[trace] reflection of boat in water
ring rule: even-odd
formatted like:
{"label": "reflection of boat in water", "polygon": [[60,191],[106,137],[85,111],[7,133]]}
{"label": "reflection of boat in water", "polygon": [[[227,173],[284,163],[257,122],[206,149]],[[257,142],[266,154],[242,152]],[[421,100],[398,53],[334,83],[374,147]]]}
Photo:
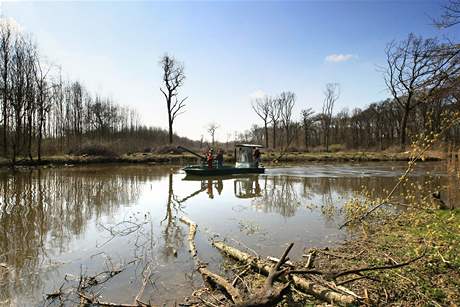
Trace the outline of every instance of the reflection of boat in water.
{"label": "reflection of boat in water", "polygon": [[261,190],[260,185],[258,180],[258,176],[251,176],[251,177],[236,179],[234,182],[234,193],[236,197],[241,198],[254,198],[260,196],[261,196]]}
{"label": "reflection of boat in water", "polygon": [[[264,173],[265,168],[259,167],[258,162],[254,160],[253,151],[263,146],[259,145],[245,144],[235,145],[235,153],[236,161],[235,166],[209,167],[203,164],[197,165],[188,166],[183,168],[187,175],[204,176],[216,176],[220,175],[243,174],[247,174]],[[201,155],[194,153],[194,152],[183,147],[180,148],[189,152],[203,159]]]}
{"label": "reflection of boat in water", "polygon": [[224,180],[229,180],[233,179],[234,193],[236,197],[241,198],[252,198],[257,197],[261,195],[261,190],[259,182],[259,175],[243,175],[238,175],[214,176],[209,176],[205,177],[199,176],[188,175],[182,180],[187,181],[195,181],[200,182],[200,189],[191,194],[187,197],[184,198],[184,200],[188,199],[204,191],[206,191],[210,198],[214,198],[214,189],[218,192],[219,196],[222,193]]}

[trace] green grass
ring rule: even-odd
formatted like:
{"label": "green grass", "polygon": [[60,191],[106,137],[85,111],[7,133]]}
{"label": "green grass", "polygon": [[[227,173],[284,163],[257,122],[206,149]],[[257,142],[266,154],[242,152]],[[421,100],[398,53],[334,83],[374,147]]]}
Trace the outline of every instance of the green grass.
{"label": "green grass", "polygon": [[[350,287],[358,292],[364,288],[368,289],[374,300],[383,303],[394,303],[402,305],[447,305],[452,302],[460,302],[460,209],[453,210],[417,210],[404,212],[382,225],[366,225],[366,233],[336,249],[343,253],[353,254],[360,250],[364,251],[362,256],[352,260],[339,263],[340,266],[346,268],[393,264],[393,259],[400,263],[425,253],[423,258],[407,266],[396,269],[369,272],[368,275],[380,279],[379,283],[368,281],[361,281],[353,283]],[[389,293],[389,299],[383,295],[385,290]]]}

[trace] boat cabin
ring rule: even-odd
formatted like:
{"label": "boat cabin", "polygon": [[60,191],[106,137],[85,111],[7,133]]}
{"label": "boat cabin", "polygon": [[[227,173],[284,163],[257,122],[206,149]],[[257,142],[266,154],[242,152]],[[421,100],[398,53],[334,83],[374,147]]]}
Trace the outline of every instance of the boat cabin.
{"label": "boat cabin", "polygon": [[255,149],[259,148],[263,148],[264,147],[260,145],[250,144],[238,144],[236,145],[235,146],[235,167],[238,168],[257,168],[258,166],[255,160],[254,161],[253,153]]}

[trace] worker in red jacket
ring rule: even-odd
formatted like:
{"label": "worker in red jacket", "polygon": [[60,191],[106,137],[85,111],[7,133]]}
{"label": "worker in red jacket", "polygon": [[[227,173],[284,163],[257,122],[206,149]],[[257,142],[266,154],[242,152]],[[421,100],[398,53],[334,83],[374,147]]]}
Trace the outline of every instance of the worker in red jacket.
{"label": "worker in red jacket", "polygon": [[206,157],[208,168],[212,168],[213,166],[213,150],[214,149],[210,148],[207,153]]}

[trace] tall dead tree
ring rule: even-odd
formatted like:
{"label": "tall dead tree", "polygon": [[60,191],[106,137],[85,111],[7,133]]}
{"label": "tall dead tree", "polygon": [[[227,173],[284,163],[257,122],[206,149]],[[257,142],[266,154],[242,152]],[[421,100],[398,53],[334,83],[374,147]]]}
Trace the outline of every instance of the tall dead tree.
{"label": "tall dead tree", "polygon": [[324,96],[325,94],[322,110],[322,122],[324,134],[324,138],[325,150],[329,152],[330,134],[330,130],[332,122],[332,117],[334,105],[340,96],[340,85],[337,83],[327,83],[324,92]]}
{"label": "tall dead tree", "polygon": [[212,145],[214,148],[215,142],[215,134],[216,130],[220,127],[217,123],[211,123],[207,125],[207,130],[211,137],[212,141]]}
{"label": "tall dead tree", "polygon": [[285,131],[286,137],[286,146],[289,146],[291,139],[292,112],[292,111],[295,104],[296,97],[294,93],[289,91],[287,92],[282,92],[279,97],[279,102],[281,111],[280,112],[281,116],[281,120]]}
{"label": "tall dead tree", "polygon": [[270,110],[271,100],[272,98],[268,96],[265,96],[261,98],[256,98],[252,103],[252,107],[255,113],[261,118],[264,123],[264,130],[265,146],[267,149],[269,145],[268,138],[268,126],[270,123]]}
{"label": "tall dead tree", "polygon": [[168,117],[169,143],[173,144],[173,124],[178,115],[182,114],[184,112],[185,102],[188,97],[182,98],[178,97],[180,87],[183,86],[185,79],[184,66],[173,57],[166,54],[161,58],[160,62],[163,72],[163,87],[160,87],[160,90],[164,95],[167,107]]}
{"label": "tall dead tree", "polygon": [[384,72],[384,76],[385,82],[393,98],[401,109],[400,128],[400,144],[401,150],[404,150],[407,142],[407,125],[409,116],[416,107],[422,103],[429,102],[438,91],[440,89],[445,88],[450,81],[458,78],[459,68],[459,59],[460,49],[458,46],[449,44],[440,44],[437,39],[424,39],[411,33],[406,40],[399,43],[391,42],[386,49],[386,56],[387,66]]}

